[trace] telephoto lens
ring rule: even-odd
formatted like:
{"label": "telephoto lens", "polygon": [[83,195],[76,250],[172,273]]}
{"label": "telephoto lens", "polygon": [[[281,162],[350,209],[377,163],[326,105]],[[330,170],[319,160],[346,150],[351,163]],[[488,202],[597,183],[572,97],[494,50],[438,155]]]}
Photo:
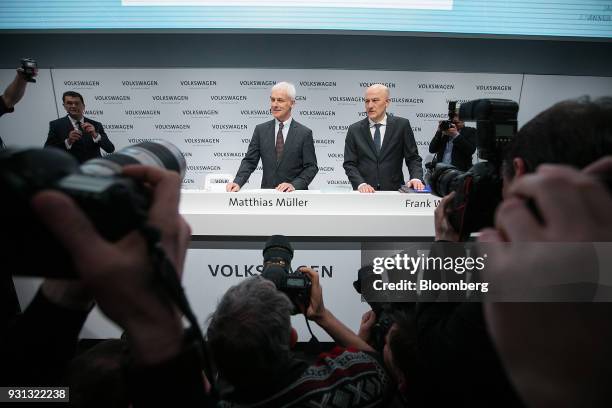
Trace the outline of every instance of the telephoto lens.
{"label": "telephoto lens", "polygon": [[71,257],[31,210],[30,203],[33,196],[43,190],[55,190],[67,195],[80,207],[103,238],[111,242],[116,242],[132,231],[141,229],[146,223],[151,202],[150,191],[143,183],[122,175],[123,166],[131,164],[149,165],[177,172],[183,178],[186,168],[185,159],[177,147],[166,141],[151,141],[129,146],[113,154],[87,161],[80,166],[75,158],[68,153],[57,148],[39,149],[10,149],[0,152],[0,189],[3,198],[0,202],[0,241],[0,254],[7,269],[13,274],[62,278],[75,276]]}

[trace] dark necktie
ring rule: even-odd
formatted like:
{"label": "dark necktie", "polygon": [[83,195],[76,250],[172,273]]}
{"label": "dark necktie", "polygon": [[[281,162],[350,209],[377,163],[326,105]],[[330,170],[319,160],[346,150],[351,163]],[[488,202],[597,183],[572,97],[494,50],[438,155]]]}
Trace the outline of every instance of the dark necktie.
{"label": "dark necktie", "polygon": [[275,147],[277,159],[278,162],[281,159],[284,147],[284,145],[283,132],[282,132],[284,125],[282,122],[279,122],[279,129],[277,134]]}
{"label": "dark necktie", "polygon": [[375,126],[374,139],[374,143],[377,156],[380,152],[381,146],[381,134],[380,130],[381,124],[378,123],[373,126]]}
{"label": "dark necktie", "polygon": [[82,125],[80,121],[76,121],[77,130],[81,132],[82,136],[84,133],[84,131]]}

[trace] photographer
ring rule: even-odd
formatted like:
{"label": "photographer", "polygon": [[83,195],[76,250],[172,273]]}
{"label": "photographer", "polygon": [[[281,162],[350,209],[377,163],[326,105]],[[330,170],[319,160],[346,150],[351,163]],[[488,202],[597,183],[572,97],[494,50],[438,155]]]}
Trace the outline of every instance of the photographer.
{"label": "photographer", "polygon": [[[31,72],[26,72],[22,66],[16,70],[15,78],[7,87],[4,92],[0,97],[0,116],[14,111],[14,106],[21,100],[25,93],[28,82],[32,81],[37,74],[37,69],[32,69]],[[0,324],[3,325],[10,319],[20,312],[20,308],[11,277],[3,274],[0,278]],[[0,151],[6,148],[0,134]]]}
{"label": "photographer", "polygon": [[[507,376],[488,334],[481,303],[436,304],[419,303],[417,307],[418,353],[432,381],[440,381],[439,373],[444,373],[443,379],[455,401],[460,400],[464,405],[479,406],[517,406],[521,404]],[[535,170],[542,163],[563,163],[582,168],[602,157],[612,153],[612,126],[609,119],[612,114],[611,98],[603,98],[594,102],[587,100],[561,102],[541,113],[521,128],[507,148],[501,167],[504,200],[508,198],[508,184]],[[434,214],[436,240],[457,242],[461,238],[447,217],[452,212],[453,192],[441,201]],[[559,195],[558,200],[566,198]],[[569,217],[566,222],[573,223]],[[539,211],[548,210],[541,207]]]}
{"label": "photographer", "polygon": [[15,77],[11,83],[7,87],[4,92],[0,97],[0,116],[6,113],[14,112],[14,106],[21,100],[25,93],[28,82],[34,82],[33,78],[37,76],[38,72],[37,68],[33,68],[31,72],[26,72],[24,68],[20,67],[16,71]]}
{"label": "photographer", "polygon": [[[567,251],[550,251],[550,245],[487,245],[492,262],[484,278],[509,283],[518,279],[532,280],[534,276],[547,275],[554,282],[556,275],[571,276],[578,282],[584,282],[584,265],[590,261],[579,243],[606,243],[608,249],[612,238],[612,194],[601,181],[612,176],[612,156],[608,156],[580,171],[565,166],[553,165],[541,165],[535,173],[517,179],[508,190],[508,197],[499,208],[496,217],[496,227],[482,231],[478,241],[485,243],[522,242],[536,241],[542,243],[567,242]],[[533,406],[577,406],[605,407],[612,405],[612,394],[608,386],[612,373],[612,357],[610,350],[612,331],[609,321],[612,309],[607,299],[600,303],[550,303],[546,304],[497,302],[485,304],[485,314],[491,336],[510,376],[524,400]],[[537,222],[529,208],[528,199],[537,202],[542,214],[546,216],[543,223]],[[601,264],[601,272],[609,273],[606,264]],[[567,222],[566,214],[572,214],[572,222]],[[549,265],[547,271],[541,265]]]}
{"label": "photographer", "polygon": [[[139,231],[132,231],[116,242],[110,242],[102,238],[88,217],[69,197],[56,191],[44,191],[33,196],[32,205],[35,212],[72,256],[73,265],[79,274],[81,288],[68,289],[66,284],[56,283],[55,296],[44,288],[37,296],[37,300],[2,338],[2,379],[14,384],[13,371],[26,372],[37,368],[28,366],[31,351],[42,352],[51,355],[65,347],[66,338],[71,336],[74,343],[79,329],[75,324],[78,319],[84,320],[84,310],[91,307],[90,299],[84,294],[83,289],[91,294],[103,312],[126,331],[131,350],[130,365],[126,367],[132,404],[136,406],[211,406],[204,391],[204,381],[201,370],[199,344],[185,335],[181,314],[154,277],[155,261],[151,256],[147,241]],[[160,232],[160,243],[169,261],[180,276],[190,235],[189,227],[178,212],[180,189],[180,178],[177,173],[146,166],[126,166],[122,173],[151,188],[151,204],[146,224]],[[66,326],[67,312],[40,306],[40,302],[57,304],[65,309],[68,304],[81,309],[72,321],[70,333],[60,333]]]}
{"label": "photographer", "polygon": [[475,128],[465,126],[464,122],[460,120],[457,113],[453,111],[452,116],[449,121],[441,121],[435,134],[429,145],[429,152],[435,154],[433,165],[440,163],[450,164],[462,171],[467,171],[472,165],[472,158],[476,149],[477,141],[477,134]]}
{"label": "photographer", "polygon": [[371,347],[343,324],[324,306],[318,274],[312,269],[303,267],[299,270],[309,277],[312,283],[309,304],[304,312],[308,319],[316,322],[341,346],[320,355],[315,363],[311,365],[296,358],[290,350],[297,340],[296,331],[290,326],[290,316],[294,306],[288,296],[277,290],[273,282],[261,277],[254,277],[230,288],[221,299],[214,314],[209,318],[208,338],[222,382],[228,382],[227,390],[221,390],[221,398],[227,405],[236,406],[259,404],[263,406],[304,406],[332,401],[339,406],[363,407],[386,406],[383,400],[389,381],[382,363],[375,356]]}

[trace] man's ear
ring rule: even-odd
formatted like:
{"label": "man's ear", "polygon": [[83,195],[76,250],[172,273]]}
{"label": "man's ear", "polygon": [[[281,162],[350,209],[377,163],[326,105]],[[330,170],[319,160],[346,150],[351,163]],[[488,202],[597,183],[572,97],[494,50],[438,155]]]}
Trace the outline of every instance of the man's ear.
{"label": "man's ear", "polygon": [[298,335],[296,331],[293,327],[291,327],[290,334],[290,349],[293,349],[295,346],[298,340]]}
{"label": "man's ear", "polygon": [[523,159],[519,157],[515,157],[512,162],[514,175],[515,178],[518,177],[522,176],[526,174],[526,167],[525,163]]}

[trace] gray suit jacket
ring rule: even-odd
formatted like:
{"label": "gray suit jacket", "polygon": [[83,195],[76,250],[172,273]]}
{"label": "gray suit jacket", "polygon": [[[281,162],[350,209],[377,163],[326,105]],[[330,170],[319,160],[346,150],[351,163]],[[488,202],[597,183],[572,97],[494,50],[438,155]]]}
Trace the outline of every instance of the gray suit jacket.
{"label": "gray suit jacket", "polygon": [[256,126],[246,154],[242,161],[234,181],[242,187],[247,181],[261,158],[263,169],[261,188],[273,188],[284,182],[291,183],[296,190],[306,190],[318,171],[317,163],[312,133],[310,129],[300,124],[293,118],[287,135],[281,159],[277,162],[275,147],[276,136],[274,132],[275,128],[275,119]]}
{"label": "gray suit jacket", "polygon": [[355,123],[349,127],[345,141],[344,160],[343,167],[354,189],[357,189],[360,184],[367,183],[377,190],[387,190],[392,191],[397,190],[405,183],[402,171],[402,160],[405,160],[411,179],[416,178],[422,180],[423,174],[422,165],[410,123],[407,119],[396,116],[388,115],[385,133],[379,156],[377,155],[370,130],[368,118]]}

